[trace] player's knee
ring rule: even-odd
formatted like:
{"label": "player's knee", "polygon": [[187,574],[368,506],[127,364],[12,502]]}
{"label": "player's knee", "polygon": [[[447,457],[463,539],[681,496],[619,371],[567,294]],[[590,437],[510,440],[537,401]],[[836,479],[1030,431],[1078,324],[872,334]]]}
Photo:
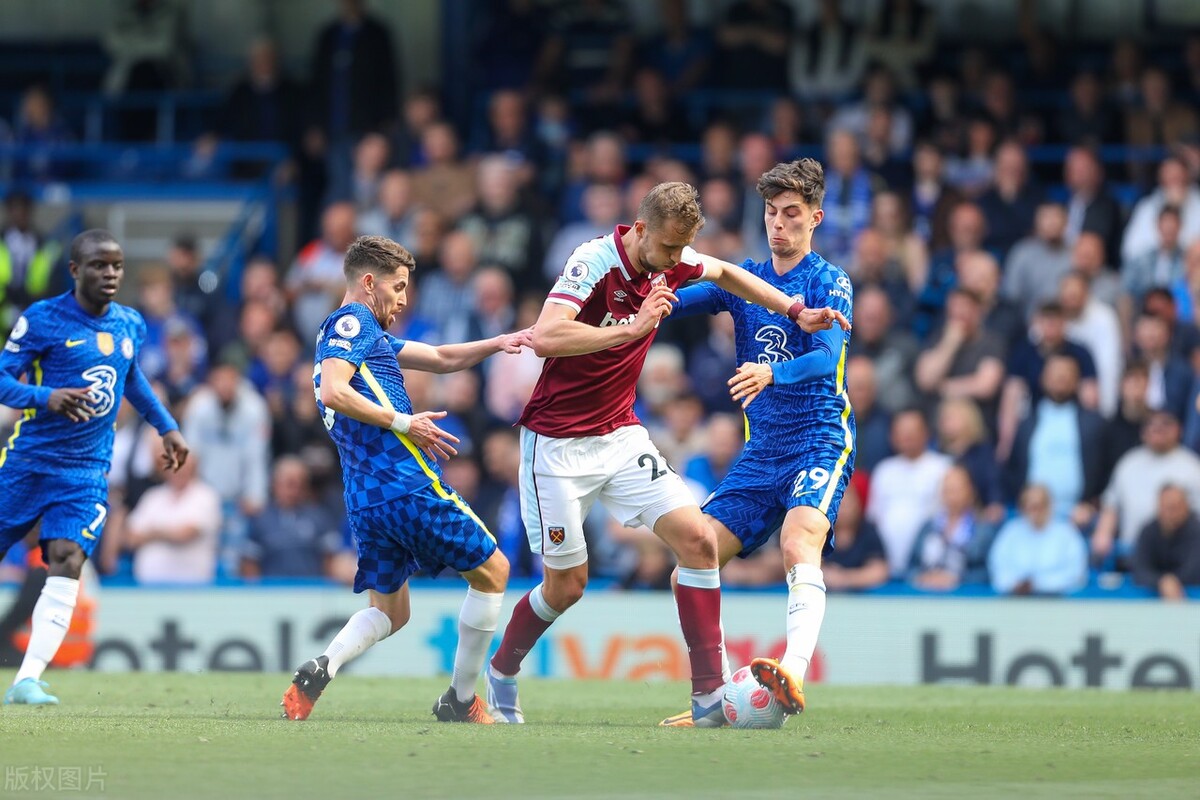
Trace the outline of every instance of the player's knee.
{"label": "player's knee", "polygon": [[691,526],[683,533],[675,538],[675,547],[676,555],[681,566],[693,568],[709,568],[716,566],[717,556],[716,538],[706,524]]}
{"label": "player's knee", "polygon": [[477,591],[487,593],[501,593],[505,590],[510,572],[510,566],[508,560],[500,550],[496,550],[483,565],[464,576],[471,587]]}
{"label": "player's knee", "polygon": [[785,568],[801,563],[819,566],[826,537],[826,532],[806,528],[795,532],[788,536],[782,538],[781,547]]}
{"label": "player's knee", "polygon": [[543,597],[550,607],[561,613],[572,606],[582,598],[588,582],[588,577],[586,569],[574,569],[570,570],[547,570],[543,583],[542,592]]}
{"label": "player's knee", "polygon": [[64,539],[54,539],[49,542],[46,551],[48,575],[52,577],[65,577],[75,579],[79,579],[86,556],[77,543]]}

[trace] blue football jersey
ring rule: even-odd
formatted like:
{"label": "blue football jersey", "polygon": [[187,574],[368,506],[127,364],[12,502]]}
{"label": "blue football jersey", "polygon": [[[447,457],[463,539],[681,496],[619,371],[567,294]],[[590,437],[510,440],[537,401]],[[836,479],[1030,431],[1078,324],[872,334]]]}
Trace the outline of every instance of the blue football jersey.
{"label": "blue football jersey", "polygon": [[[3,375],[0,403],[25,410],[0,455],[0,466],[11,465],[37,473],[92,476],[107,473],[111,462],[115,420],[125,394],[161,434],[178,427],[154,395],[136,361],[147,329],[140,312],[112,301],[100,317],[90,315],[77,303],[73,291],[32,304],[17,321],[0,356],[0,371]],[[88,388],[93,416],[87,421],[75,422],[46,410],[50,393],[57,388]],[[27,383],[15,382],[24,374]]]}
{"label": "blue football jersey", "polygon": [[325,407],[320,400],[321,362],[329,357],[350,361],[356,368],[350,386],[367,399],[390,410],[411,414],[413,410],[396,356],[406,343],[386,332],[366,306],[360,303],[351,303],[330,314],[320,327],[315,350],[314,384],[319,411],[338,450],[342,466],[347,510],[353,511],[377,506],[401,498],[441,477],[440,467],[407,438],[391,430],[360,422]]}
{"label": "blue football jersey", "polygon": [[[748,453],[783,454],[819,447],[840,451],[854,448],[854,420],[845,386],[845,365],[850,334],[835,327],[840,343],[835,376],[800,383],[769,385],[746,409],[749,428]],[[737,362],[766,363],[791,361],[812,350],[815,338],[784,317],[735,296],[710,282],[682,289],[679,293],[682,313],[729,311],[734,319]],[[802,299],[807,306],[835,308],[852,321],[852,284],[844,271],[812,251],[798,265],[783,275],[777,275],[770,260],[759,264],[748,260],[741,266],[791,297]]]}

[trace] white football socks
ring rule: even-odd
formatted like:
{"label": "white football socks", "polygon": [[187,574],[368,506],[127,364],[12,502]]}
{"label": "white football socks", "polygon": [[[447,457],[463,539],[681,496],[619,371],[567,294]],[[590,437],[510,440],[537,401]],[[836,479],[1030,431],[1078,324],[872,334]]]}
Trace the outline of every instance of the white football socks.
{"label": "white football socks", "polygon": [[63,642],[68,631],[79,591],[79,580],[65,577],[48,577],[33,611],[31,623],[32,631],[29,644],[20,668],[14,680],[15,684],[27,678],[39,680]]}
{"label": "white football socks", "polygon": [[328,659],[328,673],[332,679],[340,667],[360,655],[373,645],[391,634],[391,621],[386,613],[376,607],[369,607],[355,613],[337,634],[323,653]]}
{"label": "white football socks", "polygon": [[452,684],[457,700],[466,703],[476,695],[476,683],[480,675],[499,621],[503,593],[486,593],[469,588],[460,612],[458,629],[459,635],[454,663]]}
{"label": "white football socks", "polygon": [[826,590],[821,569],[813,564],[795,564],[786,576],[789,589],[786,625],[786,652],[780,663],[790,674],[803,681],[816,645],[826,606]]}

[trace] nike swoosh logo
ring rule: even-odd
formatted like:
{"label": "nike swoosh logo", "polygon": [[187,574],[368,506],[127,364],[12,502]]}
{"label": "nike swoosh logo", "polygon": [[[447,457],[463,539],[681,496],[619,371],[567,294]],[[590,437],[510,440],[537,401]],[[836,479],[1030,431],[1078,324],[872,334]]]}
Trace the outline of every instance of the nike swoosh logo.
{"label": "nike swoosh logo", "polygon": [[68,339],[65,343],[66,347],[71,348],[86,343],[86,339]]}
{"label": "nike swoosh logo", "polygon": [[82,536],[87,539],[91,540],[95,540],[96,536],[89,532],[85,530],[86,531],[82,531]]}

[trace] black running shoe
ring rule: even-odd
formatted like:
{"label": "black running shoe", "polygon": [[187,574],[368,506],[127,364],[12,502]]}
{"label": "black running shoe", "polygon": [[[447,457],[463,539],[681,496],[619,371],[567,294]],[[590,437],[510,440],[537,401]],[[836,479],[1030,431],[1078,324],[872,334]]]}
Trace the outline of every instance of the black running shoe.
{"label": "black running shoe", "polygon": [[328,656],[322,655],[303,664],[295,671],[292,683],[284,694],[281,704],[284,708],[284,718],[292,720],[304,720],[308,718],[317,700],[332,679],[328,672]]}

